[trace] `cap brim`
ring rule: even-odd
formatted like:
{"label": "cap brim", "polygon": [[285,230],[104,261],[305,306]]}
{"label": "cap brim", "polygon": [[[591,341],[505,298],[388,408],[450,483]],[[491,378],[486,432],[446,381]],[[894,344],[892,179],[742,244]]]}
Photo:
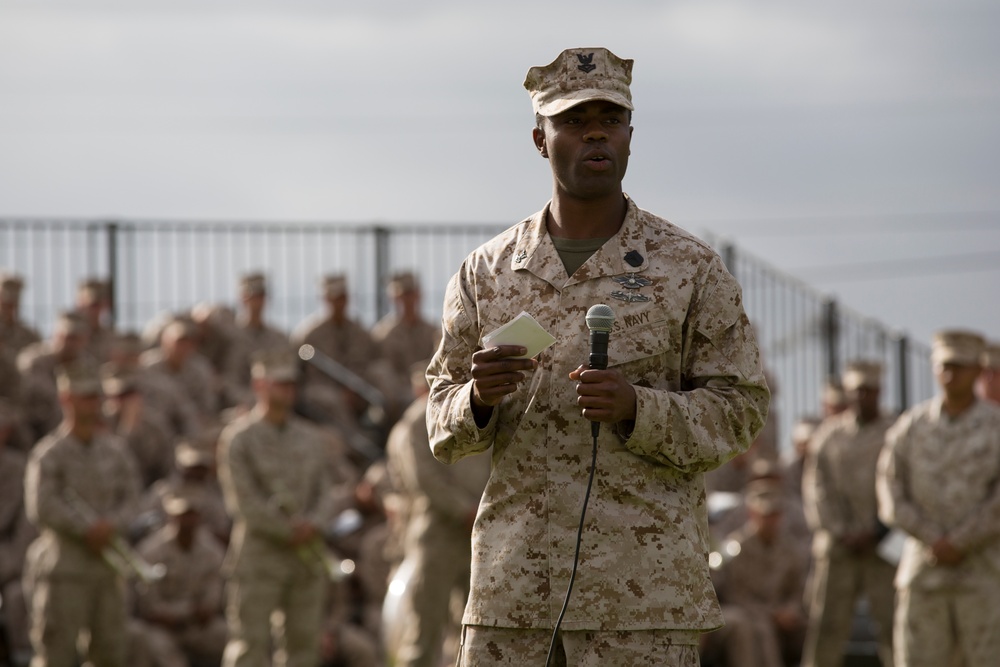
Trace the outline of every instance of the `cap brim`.
{"label": "cap brim", "polygon": [[580,104],[591,101],[605,101],[614,103],[630,111],[634,110],[634,106],[625,96],[611,91],[598,89],[583,89],[563,95],[556,99],[535,105],[535,112],[546,117],[554,116]]}

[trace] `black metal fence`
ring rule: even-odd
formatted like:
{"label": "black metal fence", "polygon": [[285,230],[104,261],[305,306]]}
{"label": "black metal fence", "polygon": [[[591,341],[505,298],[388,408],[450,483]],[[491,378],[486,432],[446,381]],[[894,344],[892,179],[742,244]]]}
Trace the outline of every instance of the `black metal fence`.
{"label": "black metal fence", "polygon": [[[386,277],[396,270],[414,270],[423,285],[425,315],[439,318],[445,285],[468,252],[501,230],[501,225],[342,226],[335,225],[187,222],[0,219],[0,269],[22,274],[27,285],[22,302],[22,316],[46,333],[58,311],[72,306],[77,283],[84,277],[106,277],[112,283],[115,324],[119,330],[139,330],[165,311],[183,311],[200,302],[233,304],[240,274],[263,270],[269,278],[269,320],[289,331],[319,307],[317,280],[328,272],[347,274],[353,315],[369,326],[390,309],[383,290]],[[818,413],[824,380],[838,375],[846,362],[859,358],[880,360],[886,367],[885,407],[896,412],[933,394],[928,348],[882,323],[855,312],[813,288],[722,241],[714,242],[730,269],[743,286],[746,309],[755,325],[776,392],[774,404],[785,445],[791,424],[801,416]]]}

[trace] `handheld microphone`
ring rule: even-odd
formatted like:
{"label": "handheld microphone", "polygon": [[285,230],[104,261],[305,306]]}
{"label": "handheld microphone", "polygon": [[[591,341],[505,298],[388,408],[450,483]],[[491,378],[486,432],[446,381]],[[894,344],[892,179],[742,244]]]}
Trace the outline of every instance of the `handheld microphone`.
{"label": "handheld microphone", "polygon": [[[585,320],[589,331],[590,351],[588,366],[593,369],[606,369],[608,365],[608,348],[609,336],[615,320],[614,311],[608,306],[604,304],[596,304],[587,311]],[[600,423],[595,421],[592,425],[592,434],[595,438],[599,435]]]}

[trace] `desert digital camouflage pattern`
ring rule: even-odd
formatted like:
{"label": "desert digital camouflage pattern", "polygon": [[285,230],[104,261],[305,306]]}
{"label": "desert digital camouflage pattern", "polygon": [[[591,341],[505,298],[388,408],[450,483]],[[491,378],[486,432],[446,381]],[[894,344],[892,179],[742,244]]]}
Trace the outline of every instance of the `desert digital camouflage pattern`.
{"label": "desert digital camouflage pattern", "polygon": [[[323,525],[332,518],[332,493],[325,445],[321,435],[305,421],[291,417],[282,430],[263,419],[259,412],[254,411],[229,425],[220,436],[219,478],[234,525],[226,566],[243,574],[264,574],[281,578],[300,570],[306,565],[287,544],[292,534],[291,516],[299,516],[318,526]],[[315,570],[322,575],[322,565],[316,562]]]}
{"label": "desert digital camouflage pattern", "polygon": [[816,532],[816,554],[829,553],[836,545],[836,539],[851,533],[874,530],[877,524],[878,514],[875,485],[877,463],[887,432],[896,419],[884,415],[871,423],[860,425],[851,411],[828,418],[812,438],[812,451],[804,470],[803,497],[810,526]]}
{"label": "desert digital camouflage pattern", "polygon": [[[493,471],[480,506],[473,534],[472,592],[463,622],[467,624],[523,628],[552,628],[560,610],[572,567],[577,529],[591,455],[591,429],[576,405],[575,383],[566,376],[589,357],[585,314],[592,305],[603,302],[615,308],[616,320],[609,347],[610,365],[621,370],[637,388],[637,419],[628,439],[608,424],[601,429],[595,483],[589,503],[577,577],[563,630],[675,629],[694,637],[695,631],[719,626],[722,619],[707,569],[708,539],[703,473],[746,450],[765,420],[769,397],[754,336],[742,306],[740,288],[712,249],[682,230],[629,202],[622,229],[569,278],[546,230],[547,208],[474,251],[450,282],[444,300],[443,341],[427,373],[432,386],[427,419],[432,449],[439,460],[449,463],[492,446]],[[539,355],[539,366],[517,392],[498,405],[485,429],[477,429],[470,407],[471,358],[482,337],[526,309],[558,341]]]}
{"label": "desert digital camouflage pattern", "polygon": [[892,625],[895,591],[893,584],[895,566],[882,559],[873,548],[864,554],[855,554],[840,541],[844,536],[865,532],[879,533],[876,491],[876,470],[886,433],[896,419],[883,415],[870,423],[860,424],[851,410],[825,419],[813,437],[803,476],[803,498],[807,518],[814,531],[813,552],[815,559],[810,585],[810,627],[806,642],[803,664],[809,667],[834,667],[843,663],[846,645],[852,632],[856,599],[863,594],[867,600],[870,616],[876,621],[880,655],[884,665],[892,665]]}
{"label": "desert digital camouflage pattern", "polygon": [[84,444],[72,435],[64,425],[37,444],[30,455],[25,478],[25,503],[28,516],[42,533],[31,549],[40,559],[32,565],[35,577],[58,576],[89,577],[112,571],[107,562],[87,547],[84,540],[85,532],[97,516],[113,522],[119,535],[127,534],[128,527],[133,519],[139,495],[139,476],[132,456],[117,436],[96,435],[90,443]]}
{"label": "desert digital camouflage pattern", "polygon": [[[993,665],[1000,650],[997,597],[1000,593],[1000,408],[981,400],[955,419],[942,412],[943,398],[938,396],[905,412],[889,431],[879,465],[877,489],[882,520],[909,533],[896,574],[897,600],[895,653],[897,664],[918,665],[947,664],[954,641],[959,640],[967,666]],[[944,536],[965,556],[957,566],[937,565],[930,546]],[[961,631],[953,637],[952,622],[934,615],[942,596],[948,596]]]}

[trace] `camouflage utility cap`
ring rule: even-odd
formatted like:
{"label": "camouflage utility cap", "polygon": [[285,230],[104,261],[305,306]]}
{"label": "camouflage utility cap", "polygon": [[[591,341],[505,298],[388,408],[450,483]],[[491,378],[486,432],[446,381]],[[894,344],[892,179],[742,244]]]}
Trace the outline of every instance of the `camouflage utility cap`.
{"label": "camouflage utility cap", "polygon": [[299,358],[291,348],[279,347],[281,348],[266,348],[255,353],[252,358],[251,376],[256,379],[263,379],[275,382],[294,382],[298,380]]}
{"label": "camouflage utility cap", "polygon": [[982,354],[981,363],[985,368],[996,369],[1000,369],[1000,344],[996,343],[988,344]]}
{"label": "camouflage utility cap", "polygon": [[267,288],[265,275],[261,273],[256,272],[243,275],[240,280],[240,289],[244,295],[249,296],[261,295],[266,294]]}
{"label": "camouflage utility cap", "polygon": [[418,290],[418,282],[416,277],[412,272],[404,271],[392,275],[387,285],[387,293],[392,297],[396,297],[408,292],[412,292]]}
{"label": "camouflage utility cap", "polygon": [[842,384],[844,389],[850,391],[856,390],[863,387],[874,388],[880,388],[882,384],[882,379],[883,369],[880,363],[872,361],[857,361],[849,363],[843,375]]}
{"label": "camouflage utility cap", "polygon": [[0,302],[9,303],[15,303],[19,300],[24,284],[23,280],[20,276],[12,274],[2,274],[0,277]]}
{"label": "camouflage utility cap", "polygon": [[620,58],[603,47],[590,48],[577,48],[564,50],[552,63],[543,67],[533,67],[528,71],[524,84],[530,95],[535,113],[548,117],[556,115],[584,102],[596,100],[608,101],[630,110],[634,109],[630,89],[633,60]]}
{"label": "camouflage utility cap", "polygon": [[347,294],[347,280],[345,275],[341,274],[331,274],[323,277],[320,282],[320,287],[322,295],[326,298],[337,298]]}
{"label": "camouflage utility cap", "polygon": [[60,393],[81,396],[102,396],[102,387],[98,369],[91,364],[84,362],[75,362],[59,369],[57,373],[57,388]]}
{"label": "camouflage utility cap", "polygon": [[938,365],[951,363],[961,365],[975,366],[980,364],[982,353],[986,346],[985,339],[977,333],[969,331],[957,330],[945,330],[935,334],[932,343],[931,359],[933,364]]}

